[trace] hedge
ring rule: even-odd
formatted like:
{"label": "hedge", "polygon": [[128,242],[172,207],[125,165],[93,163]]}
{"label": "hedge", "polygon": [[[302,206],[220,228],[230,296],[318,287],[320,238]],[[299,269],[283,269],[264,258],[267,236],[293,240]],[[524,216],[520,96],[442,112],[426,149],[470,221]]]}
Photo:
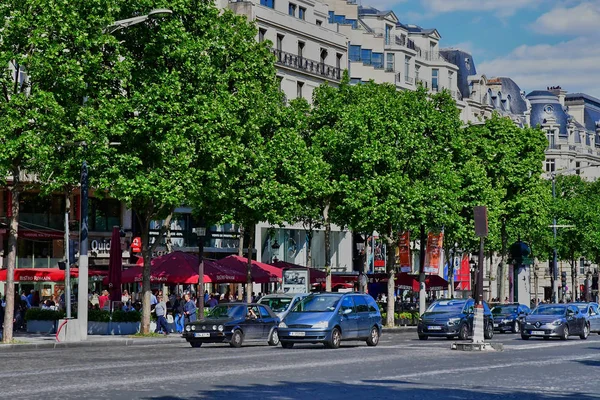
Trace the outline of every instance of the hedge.
{"label": "hedge", "polygon": [[48,310],[44,310],[39,308],[31,308],[26,311],[25,318],[26,321],[35,320],[50,321],[54,321],[65,318],[65,312],[61,311]]}

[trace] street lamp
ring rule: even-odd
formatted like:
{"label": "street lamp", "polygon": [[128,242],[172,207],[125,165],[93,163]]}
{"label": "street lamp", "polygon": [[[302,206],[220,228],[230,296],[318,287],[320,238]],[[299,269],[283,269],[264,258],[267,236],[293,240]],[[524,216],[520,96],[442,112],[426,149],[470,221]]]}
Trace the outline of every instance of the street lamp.
{"label": "street lamp", "polygon": [[[80,208],[81,212],[80,231],[79,278],[78,287],[78,310],[79,330],[79,338],[83,340],[87,339],[88,309],[88,272],[89,266],[88,251],[88,169],[86,161],[83,160],[81,170],[81,204]],[[112,33],[144,22],[150,18],[160,17],[172,14],[172,11],[167,9],[157,9],[152,11],[147,15],[139,16],[123,20],[119,20],[103,29],[107,33]]]}
{"label": "street lamp", "polygon": [[471,295],[474,299],[475,297],[475,284],[476,286],[475,277],[476,267],[477,263],[473,257],[472,256],[469,262],[469,267],[471,282]]}
{"label": "street lamp", "polygon": [[271,246],[273,256],[272,258],[272,262],[275,263],[279,261],[277,255],[279,252],[280,244],[279,244],[277,239],[275,239]]}

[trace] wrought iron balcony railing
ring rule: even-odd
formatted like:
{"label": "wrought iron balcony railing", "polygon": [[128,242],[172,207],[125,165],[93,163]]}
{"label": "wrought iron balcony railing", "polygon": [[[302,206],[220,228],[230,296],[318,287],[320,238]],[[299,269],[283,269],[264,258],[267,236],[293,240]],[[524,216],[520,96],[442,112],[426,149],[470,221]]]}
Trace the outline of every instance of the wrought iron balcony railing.
{"label": "wrought iron balcony railing", "polygon": [[276,64],[296,69],[297,70],[321,76],[327,79],[338,81],[341,81],[341,69],[315,60],[313,60],[277,49],[271,49],[276,58]]}

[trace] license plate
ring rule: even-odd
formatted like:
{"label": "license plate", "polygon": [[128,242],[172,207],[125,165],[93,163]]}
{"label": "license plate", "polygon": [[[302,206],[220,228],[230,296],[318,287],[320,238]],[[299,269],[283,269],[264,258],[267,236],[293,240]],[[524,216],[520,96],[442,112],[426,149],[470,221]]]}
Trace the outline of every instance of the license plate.
{"label": "license plate", "polygon": [[543,331],[532,331],[531,334],[534,335],[543,335],[546,333]]}
{"label": "license plate", "polygon": [[494,322],[494,327],[496,327],[496,328],[500,326],[499,324],[495,323]]}
{"label": "license plate", "polygon": [[441,330],[443,329],[439,326],[428,326],[428,330]]}
{"label": "license plate", "polygon": [[194,333],[194,337],[201,337],[199,338],[206,337],[210,337],[210,333],[206,333],[208,332],[204,333]]}
{"label": "license plate", "polygon": [[290,336],[304,337],[307,334],[304,332],[290,332]]}

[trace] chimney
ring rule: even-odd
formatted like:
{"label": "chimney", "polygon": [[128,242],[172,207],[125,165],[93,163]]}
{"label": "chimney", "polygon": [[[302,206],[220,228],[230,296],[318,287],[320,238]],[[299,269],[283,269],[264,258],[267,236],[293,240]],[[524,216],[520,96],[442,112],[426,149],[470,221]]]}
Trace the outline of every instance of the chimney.
{"label": "chimney", "polygon": [[567,93],[567,91],[562,89],[560,86],[553,86],[549,88],[549,91],[553,94],[557,96],[560,103],[564,108],[565,105],[565,97]]}

